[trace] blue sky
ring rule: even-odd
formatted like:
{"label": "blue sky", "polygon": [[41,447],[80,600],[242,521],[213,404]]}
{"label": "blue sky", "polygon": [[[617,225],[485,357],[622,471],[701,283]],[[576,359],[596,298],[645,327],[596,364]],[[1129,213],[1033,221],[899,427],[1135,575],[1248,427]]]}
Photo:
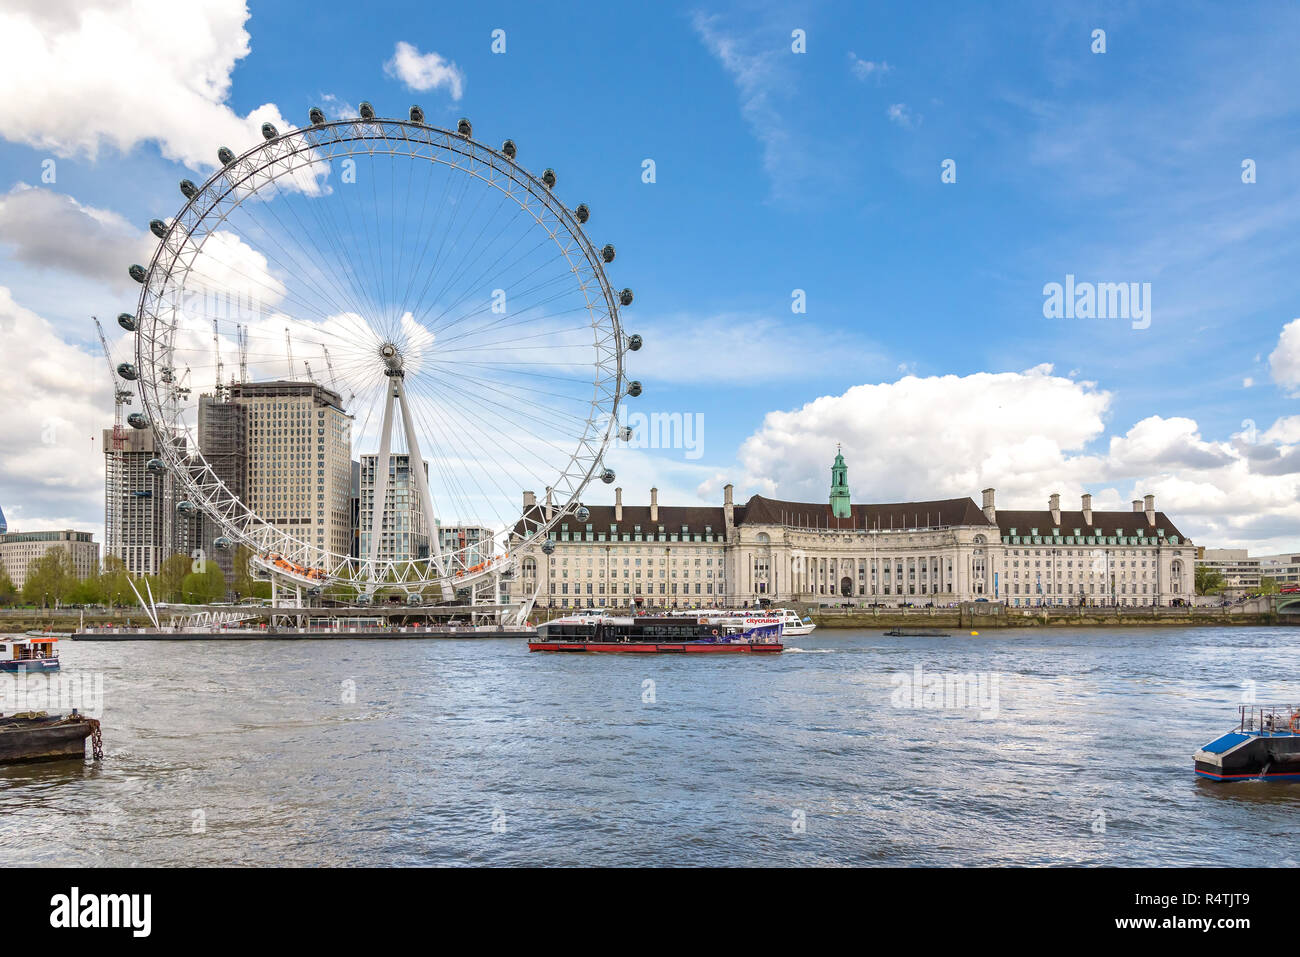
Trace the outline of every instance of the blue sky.
{"label": "blue sky", "polygon": [[[214,1],[193,6],[156,47],[104,48],[103,68],[141,54],[188,59],[164,75],[191,89],[175,99],[166,85],[117,97],[117,81],[68,80],[48,60],[0,59],[0,132],[0,193],[41,184],[42,160],[57,160],[58,181],[42,188],[105,214],[121,238],[178,208],[177,179],[212,172],[173,160],[203,138],[176,111],[195,97],[238,121],[267,104],[300,125],[311,105],[373,102],[380,114],[401,115],[415,101],[441,126],[468,115],[480,140],[516,139],[525,166],[557,169],[561,199],[593,207],[592,240],[618,245],[612,278],[638,295],[623,321],[648,341],[630,364],[647,389],[635,409],[703,415],[705,441],[699,459],[672,448],[612,453],[630,498],[657,483],[663,500],[720,502],[719,486],[822,501],[836,442],[844,442],[858,501],[973,495],[992,484],[1007,508],[1043,505],[1049,493],[1091,491],[1119,507],[1147,490],[1201,543],[1278,550],[1300,542],[1299,465],[1287,465],[1300,438],[1298,343],[1279,342],[1300,311],[1295,285],[1300,148],[1294,91],[1300,87],[1300,11],[1292,4],[908,4],[314,4],[309,13],[284,5]],[[94,361],[87,313],[108,317],[129,306],[135,285],[92,267],[99,250],[77,258],[37,241],[40,226],[0,212],[0,287]],[[90,479],[53,489],[40,472],[79,467],[28,437],[4,447],[0,494],[12,527],[103,520]],[[1151,326],[1136,330],[1127,319],[1045,319],[1043,287],[1070,274],[1082,281],[1151,284]],[[462,84],[419,91],[384,69],[399,42],[444,59]],[[18,115],[17,102],[72,120],[82,111],[127,109],[112,135],[77,134],[69,124]],[[81,29],[75,18],[18,2],[13,13],[52,42]],[[214,54],[243,27],[248,54]],[[108,2],[103,16],[151,15]],[[793,290],[806,292],[807,313],[791,312]],[[506,53],[492,53],[492,30],[505,30]],[[1242,183],[1243,160],[1255,161],[1257,182]],[[941,183],[941,165],[955,161],[956,183]],[[655,183],[642,182],[643,160],[655,161]],[[791,50],[794,30],[805,31],[806,53]],[[85,234],[63,236],[64,246],[99,241]],[[1096,29],[1105,30],[1105,53],[1092,52]],[[45,469],[14,466],[13,457],[45,462]]]}

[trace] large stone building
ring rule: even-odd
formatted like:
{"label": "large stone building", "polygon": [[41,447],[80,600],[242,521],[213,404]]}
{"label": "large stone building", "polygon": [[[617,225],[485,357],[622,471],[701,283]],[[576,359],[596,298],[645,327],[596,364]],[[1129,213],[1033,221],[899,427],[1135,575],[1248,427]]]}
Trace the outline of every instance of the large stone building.
{"label": "large stone building", "polygon": [[78,578],[83,579],[99,573],[99,544],[94,541],[92,533],[72,530],[0,533],[0,560],[15,586],[21,590],[26,581],[29,568],[38,559],[54,548],[67,551]]}
{"label": "large stone building", "polygon": [[[722,507],[660,507],[653,489],[649,506],[624,506],[618,489],[614,506],[590,506],[586,523],[568,514],[552,529],[553,552],[547,556],[539,542],[512,541],[521,561],[511,595],[553,607],[694,607],[771,602],[940,605],[982,599],[1015,605],[1137,605],[1191,600],[1194,550],[1164,513],[1156,512],[1152,495],[1134,503],[1133,512],[1092,510],[1090,495],[1083,495],[1078,511],[1062,511],[1054,493],[1043,510],[997,510],[994,489],[984,490],[982,508],[969,497],[888,504],[853,504],[849,500],[846,464],[841,454],[832,467],[831,495],[826,503],[800,503],[755,495],[742,505],[734,504],[732,485],[725,486]],[[524,513],[543,513],[553,506],[525,492]]]}

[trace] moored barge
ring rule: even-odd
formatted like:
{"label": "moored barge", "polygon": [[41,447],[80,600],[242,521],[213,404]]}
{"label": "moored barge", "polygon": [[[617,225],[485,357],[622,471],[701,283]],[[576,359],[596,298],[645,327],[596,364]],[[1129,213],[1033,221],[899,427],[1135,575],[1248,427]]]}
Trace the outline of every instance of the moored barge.
{"label": "moored barge", "polygon": [[1239,707],[1241,718],[1238,727],[1202,747],[1194,754],[1194,769],[1198,776],[1220,782],[1254,780],[1300,780],[1300,705],[1244,705]]}
{"label": "moored barge", "polygon": [[717,618],[688,616],[658,617],[609,617],[575,616],[557,619],[539,626],[537,640],[529,642],[529,652],[660,653],[697,653],[708,654],[731,653],[780,653],[782,624],[779,618],[767,616]]}
{"label": "moored barge", "polygon": [[93,758],[102,759],[102,741],[99,721],[80,714],[74,709],[70,715],[50,715],[45,712],[25,712],[7,716],[0,714],[0,764],[77,759],[85,759],[85,739],[91,738]]}

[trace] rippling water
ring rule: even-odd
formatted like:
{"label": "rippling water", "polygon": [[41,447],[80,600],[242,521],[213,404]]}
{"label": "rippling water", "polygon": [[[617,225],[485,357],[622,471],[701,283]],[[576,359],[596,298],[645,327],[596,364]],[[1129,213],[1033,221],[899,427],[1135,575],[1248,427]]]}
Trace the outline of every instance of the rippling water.
{"label": "rippling water", "polygon": [[[1208,864],[1295,866],[1293,842],[1300,783],[1211,784],[1193,778],[1191,752],[1231,726],[1247,680],[1263,702],[1300,699],[1295,674],[1300,628],[1004,630],[940,639],[893,639],[874,632],[819,630],[776,657],[530,655],[519,641],[477,640],[136,643],[61,643],[65,674],[103,674],[105,761],[100,765],[67,763],[0,767],[0,863],[60,865],[233,864],[753,864],[757,865]],[[919,666],[927,672],[997,675],[998,711],[896,707],[897,677]]]}

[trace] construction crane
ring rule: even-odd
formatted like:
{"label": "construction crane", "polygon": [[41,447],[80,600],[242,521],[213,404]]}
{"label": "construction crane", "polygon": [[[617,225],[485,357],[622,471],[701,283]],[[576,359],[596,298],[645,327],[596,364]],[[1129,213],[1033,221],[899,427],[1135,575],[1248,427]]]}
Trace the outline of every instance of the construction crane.
{"label": "construction crane", "polygon": [[[330,378],[330,388],[341,397],[341,393],[338,387],[338,381],[328,348],[322,345],[322,349]],[[355,399],[355,392],[349,395],[344,404],[344,408],[350,408],[353,400]]]}
{"label": "construction crane", "polygon": [[217,318],[212,319],[215,365],[215,396],[218,401],[223,400],[225,387],[223,383],[223,365],[221,356],[219,327]]}
{"label": "construction crane", "polygon": [[248,382],[247,360],[248,344],[247,327],[241,324],[236,324],[236,337],[239,354],[239,373],[241,382]]}
{"label": "construction crane", "polygon": [[288,381],[293,381],[294,377],[293,368],[293,358],[291,340],[289,328],[286,326],[284,329],[286,345],[286,349],[288,373]]}
{"label": "construction crane", "polygon": [[122,411],[123,405],[132,404],[133,394],[120,380],[112,360],[111,352],[102,326],[97,317],[92,317],[105,356],[114,390],[114,423],[112,431],[111,446],[107,451],[106,469],[105,554],[124,558],[122,544],[124,497],[124,457],[125,435]]}

